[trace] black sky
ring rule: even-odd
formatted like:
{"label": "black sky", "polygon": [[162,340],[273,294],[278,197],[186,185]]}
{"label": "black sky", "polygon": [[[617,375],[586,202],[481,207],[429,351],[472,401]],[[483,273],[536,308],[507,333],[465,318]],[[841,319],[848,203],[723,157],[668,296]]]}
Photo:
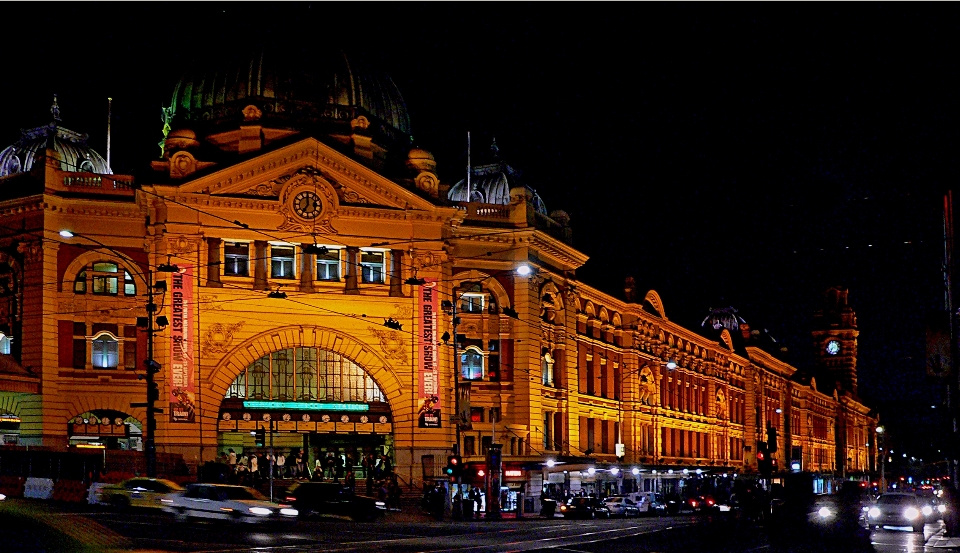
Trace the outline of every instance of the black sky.
{"label": "black sky", "polygon": [[416,143],[435,152],[443,180],[456,182],[466,169],[466,132],[471,131],[474,152],[496,139],[501,153],[537,189],[549,207],[570,213],[576,245],[592,258],[577,276],[605,291],[619,296],[625,276],[634,276],[641,292],[654,288],[662,297],[668,318],[690,327],[698,325],[711,307],[734,306],[753,327],[766,328],[793,352],[799,365],[810,362],[812,315],[825,288],[834,285],[848,286],[860,327],[860,393],[886,417],[909,421],[929,413],[936,384],[924,377],[924,320],[942,305],[942,192],[957,182],[957,3],[401,3],[140,3],[15,3],[20,20],[0,35],[8,63],[0,93],[6,111],[0,130],[3,145],[16,141],[19,129],[47,123],[51,94],[58,93],[65,127],[90,133],[93,144],[104,152],[107,96],[113,97],[112,155],[115,172],[140,173],[159,152],[160,106],[167,104],[182,67],[197,56],[223,52],[252,41],[316,37],[338,41],[377,60],[394,77],[409,107]]}

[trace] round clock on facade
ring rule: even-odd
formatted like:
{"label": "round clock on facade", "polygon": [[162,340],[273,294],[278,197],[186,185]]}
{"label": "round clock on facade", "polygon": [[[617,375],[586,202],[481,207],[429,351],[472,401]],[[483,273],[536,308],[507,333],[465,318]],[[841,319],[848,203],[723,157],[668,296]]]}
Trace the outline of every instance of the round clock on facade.
{"label": "round clock on facade", "polygon": [[293,207],[296,214],[305,219],[312,219],[318,217],[322,210],[322,203],[321,199],[315,192],[309,191],[302,191],[295,195],[293,202]]}
{"label": "round clock on facade", "polygon": [[837,355],[840,351],[840,343],[836,340],[829,340],[826,345],[826,352],[831,355]]}

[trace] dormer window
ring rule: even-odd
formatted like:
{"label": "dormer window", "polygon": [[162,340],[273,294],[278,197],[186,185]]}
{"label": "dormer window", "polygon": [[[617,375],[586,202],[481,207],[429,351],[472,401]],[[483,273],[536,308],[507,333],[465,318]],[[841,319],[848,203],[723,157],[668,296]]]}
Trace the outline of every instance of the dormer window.
{"label": "dormer window", "polygon": [[79,163],[79,172],[85,172],[94,173],[95,169],[93,163],[89,159],[85,159]]}

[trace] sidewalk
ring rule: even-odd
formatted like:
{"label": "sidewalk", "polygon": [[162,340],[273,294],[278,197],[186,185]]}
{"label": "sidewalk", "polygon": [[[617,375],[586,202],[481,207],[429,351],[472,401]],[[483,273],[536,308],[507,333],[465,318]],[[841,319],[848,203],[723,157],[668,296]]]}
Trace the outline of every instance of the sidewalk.
{"label": "sidewalk", "polygon": [[944,537],[944,529],[941,528],[925,542],[925,547],[948,549],[960,549],[960,537]]}

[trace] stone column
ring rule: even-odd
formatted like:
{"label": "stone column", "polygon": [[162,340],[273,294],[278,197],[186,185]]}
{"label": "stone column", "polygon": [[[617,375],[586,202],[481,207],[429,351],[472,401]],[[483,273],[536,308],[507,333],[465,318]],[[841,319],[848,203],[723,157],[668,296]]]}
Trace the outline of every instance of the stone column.
{"label": "stone column", "polygon": [[360,271],[359,258],[359,248],[351,246],[345,248],[346,253],[345,274],[345,285],[344,294],[356,295],[359,294],[359,275]]}
{"label": "stone column", "polygon": [[254,282],[253,286],[255,290],[269,290],[268,277],[268,271],[269,261],[267,243],[266,241],[254,241]]}

